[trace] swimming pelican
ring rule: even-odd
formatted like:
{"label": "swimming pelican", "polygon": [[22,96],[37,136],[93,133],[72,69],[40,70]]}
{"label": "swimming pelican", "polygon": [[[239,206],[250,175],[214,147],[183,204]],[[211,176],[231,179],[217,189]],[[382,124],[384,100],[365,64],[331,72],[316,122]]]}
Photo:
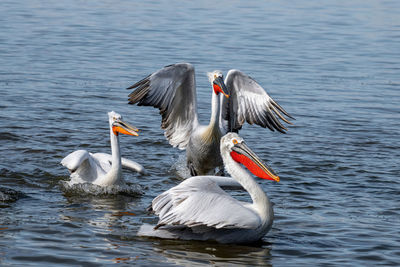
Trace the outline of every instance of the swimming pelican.
{"label": "swimming pelican", "polygon": [[121,157],[119,139],[119,133],[129,135],[138,136],[138,129],[122,120],[122,116],[114,111],[108,113],[110,129],[110,137],[112,154],[100,153],[92,154],[85,150],[78,150],[71,153],[62,160],[61,164],[67,168],[71,173],[70,177],[71,177],[70,185],[80,183],[92,183],[100,186],[121,185],[125,183],[122,177],[122,166],[141,173],[145,172],[143,166],[133,161]]}
{"label": "swimming pelican", "polygon": [[[247,243],[259,240],[270,230],[273,222],[273,209],[268,197],[247,170],[239,164],[245,165],[250,172],[261,178],[279,182],[279,178],[268,165],[264,163],[256,154],[249,149],[241,137],[236,133],[227,133],[221,140],[220,148],[223,161],[226,169],[233,178],[214,176],[198,176],[192,177],[154,198],[151,208],[159,218],[158,224],[154,227],[147,224],[143,225],[137,234],[141,236],[149,236],[162,238],[192,240],[212,240],[222,243]],[[239,201],[221,189],[225,182],[234,179],[250,194],[253,203]]]}
{"label": "swimming pelican", "polygon": [[277,130],[283,133],[287,130],[280,122],[279,118],[285,122],[291,124],[280,112],[291,118],[289,114],[267,94],[263,88],[250,77],[238,70],[229,70],[224,83],[222,73],[218,71],[207,73],[213,89],[212,94],[211,118],[208,125],[200,125],[198,121],[194,66],[188,63],[181,63],[164,67],[126,89],[136,88],[129,96],[129,103],[159,108],[162,119],[161,127],[165,130],[165,135],[171,145],[182,149],[186,149],[187,165],[192,175],[204,175],[223,165],[219,149],[220,138],[228,132],[238,132],[246,121],[251,124],[255,123],[263,127],[267,127],[272,131]]}

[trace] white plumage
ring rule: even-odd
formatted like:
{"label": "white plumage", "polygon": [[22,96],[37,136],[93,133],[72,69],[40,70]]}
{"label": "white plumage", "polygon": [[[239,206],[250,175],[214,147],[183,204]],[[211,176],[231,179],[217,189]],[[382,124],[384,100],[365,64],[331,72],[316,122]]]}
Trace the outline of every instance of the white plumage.
{"label": "white plumage", "polygon": [[85,150],[78,150],[71,153],[62,160],[61,164],[67,168],[71,173],[70,177],[71,179],[69,183],[71,185],[79,183],[90,183],[102,186],[117,185],[121,185],[125,182],[122,177],[122,167],[123,167],[142,173],[146,170],[141,165],[129,159],[121,158],[120,151],[120,147],[118,134],[120,133],[137,136],[137,129],[127,123],[122,121],[122,117],[120,114],[113,112],[108,112],[110,129],[110,135],[112,154],[100,153],[91,153]]}
{"label": "white plumage", "polygon": [[[198,176],[192,177],[156,197],[152,202],[152,209],[159,218],[158,224],[154,227],[142,226],[138,234],[142,236],[191,240],[213,240],[223,243],[246,243],[258,240],[264,236],[272,226],[273,218],[273,209],[268,197],[254,180],[248,171],[243,168],[240,163],[244,164],[249,170],[262,178],[279,181],[279,177],[250,150],[236,133],[229,133],[221,139],[221,152],[225,167],[232,177],[228,178],[213,176]],[[239,201],[224,191],[220,186],[237,184],[228,181],[233,178],[251,195],[253,202],[249,203]]]}

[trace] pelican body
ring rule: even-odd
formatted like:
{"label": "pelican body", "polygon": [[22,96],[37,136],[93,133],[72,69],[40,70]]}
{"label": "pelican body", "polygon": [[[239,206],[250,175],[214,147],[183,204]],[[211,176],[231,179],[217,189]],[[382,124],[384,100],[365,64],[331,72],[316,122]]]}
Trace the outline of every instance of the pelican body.
{"label": "pelican body", "polygon": [[[223,161],[226,169],[233,178],[214,176],[197,176],[189,178],[181,183],[156,197],[152,202],[151,210],[160,217],[157,226],[143,225],[139,231],[138,235],[172,239],[195,240],[211,240],[223,243],[250,243],[261,239],[271,228],[274,216],[272,206],[268,197],[251,175],[241,164],[257,177],[270,180],[279,181],[279,177],[253,152],[247,146],[237,133],[227,133],[221,140],[220,148]],[[251,195],[252,203],[242,202],[237,200],[223,190],[221,186],[234,184],[233,179],[245,189]]]}
{"label": "pelican body", "polygon": [[212,86],[211,117],[208,125],[202,125],[198,123],[195,77],[194,67],[187,62],[167,66],[148,76],[126,89],[135,89],[129,96],[129,103],[159,108],[162,119],[161,127],[165,130],[165,135],[171,145],[180,149],[186,149],[187,165],[192,175],[207,175],[217,167],[223,167],[220,151],[220,140],[223,135],[229,132],[238,132],[246,121],[251,124],[255,123],[263,127],[267,127],[272,131],[277,130],[283,133],[287,130],[278,119],[291,124],[280,112],[291,118],[293,118],[269,96],[262,87],[251,78],[238,70],[230,70],[224,82],[222,73],[218,71],[208,73],[209,80]]}
{"label": "pelican body", "polygon": [[85,150],[78,150],[71,153],[62,160],[61,164],[70,170],[71,176],[70,185],[80,183],[90,183],[101,186],[119,185],[123,185],[124,181],[122,177],[122,166],[138,172],[143,173],[144,169],[141,165],[133,161],[121,157],[119,139],[119,134],[138,136],[138,129],[135,127],[123,121],[121,115],[113,111],[108,113],[110,129],[111,155],[104,153],[98,153],[92,154]]}

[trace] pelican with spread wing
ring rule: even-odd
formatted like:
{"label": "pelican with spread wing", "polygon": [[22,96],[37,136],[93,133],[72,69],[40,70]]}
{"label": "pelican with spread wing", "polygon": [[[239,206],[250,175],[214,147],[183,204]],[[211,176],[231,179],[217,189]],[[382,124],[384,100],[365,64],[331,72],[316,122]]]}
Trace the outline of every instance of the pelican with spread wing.
{"label": "pelican with spread wing", "polygon": [[[152,202],[151,209],[159,218],[158,224],[154,226],[143,224],[138,233],[139,236],[146,236],[171,239],[196,240],[212,240],[222,243],[249,243],[261,239],[271,228],[274,216],[272,205],[268,197],[251,175],[241,164],[245,166],[251,173],[258,177],[279,182],[279,178],[268,165],[263,162],[245,143],[243,139],[235,133],[227,133],[221,140],[220,148],[222,157],[226,169],[233,178],[214,176],[197,176],[189,178],[178,185],[157,196]],[[230,181],[235,181],[247,191],[252,199],[252,203],[238,201],[220,187],[229,183],[235,185]]]}
{"label": "pelican with spread wing", "polygon": [[165,130],[165,135],[171,145],[182,149],[186,149],[187,165],[192,175],[204,175],[223,165],[219,146],[221,137],[228,132],[238,132],[246,121],[251,124],[255,124],[284,133],[287,129],[280,121],[291,124],[285,116],[292,118],[285,110],[268,95],[262,87],[249,76],[238,70],[230,70],[224,82],[222,72],[216,71],[207,74],[212,86],[212,96],[211,117],[208,125],[201,125],[198,121],[195,76],[194,67],[188,63],[180,63],[167,66],[146,77],[128,88],[135,90],[129,94],[129,103],[159,108],[162,119],[161,127]]}

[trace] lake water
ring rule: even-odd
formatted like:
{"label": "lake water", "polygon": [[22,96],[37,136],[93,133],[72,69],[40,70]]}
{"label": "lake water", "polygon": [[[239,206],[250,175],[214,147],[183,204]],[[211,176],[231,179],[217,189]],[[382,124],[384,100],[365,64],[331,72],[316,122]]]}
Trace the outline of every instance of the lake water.
{"label": "lake water", "polygon": [[[182,266],[221,265],[314,266],[343,265],[356,266],[399,265],[400,259],[400,1],[217,1],[184,2],[178,1],[18,1],[2,0],[0,6],[0,218],[0,265],[30,266],[57,265],[123,265]],[[200,119],[205,124],[209,118],[211,91],[205,72],[219,69],[226,73],[231,68],[239,69],[255,78],[296,120],[286,135],[249,125],[241,131],[249,146],[275,169],[282,179],[280,183],[258,180],[274,203],[275,219],[272,230],[259,243],[252,246],[219,245],[211,242],[174,241],[140,238],[135,235],[142,223],[156,223],[156,218],[146,213],[146,208],[154,197],[182,181],[173,165],[182,158],[183,152],[169,146],[160,127],[160,117],[157,109],[127,105],[127,87],[163,66],[177,62],[190,62],[195,65]],[[121,136],[122,155],[143,164],[149,173],[143,176],[124,170],[125,180],[142,186],[145,195],[110,195],[64,194],[59,182],[69,180],[67,170],[58,163],[73,150],[84,149],[94,152],[110,152],[107,113],[112,110],[121,113],[127,121],[141,129],[140,137]],[[236,197],[248,199],[243,192]]]}

